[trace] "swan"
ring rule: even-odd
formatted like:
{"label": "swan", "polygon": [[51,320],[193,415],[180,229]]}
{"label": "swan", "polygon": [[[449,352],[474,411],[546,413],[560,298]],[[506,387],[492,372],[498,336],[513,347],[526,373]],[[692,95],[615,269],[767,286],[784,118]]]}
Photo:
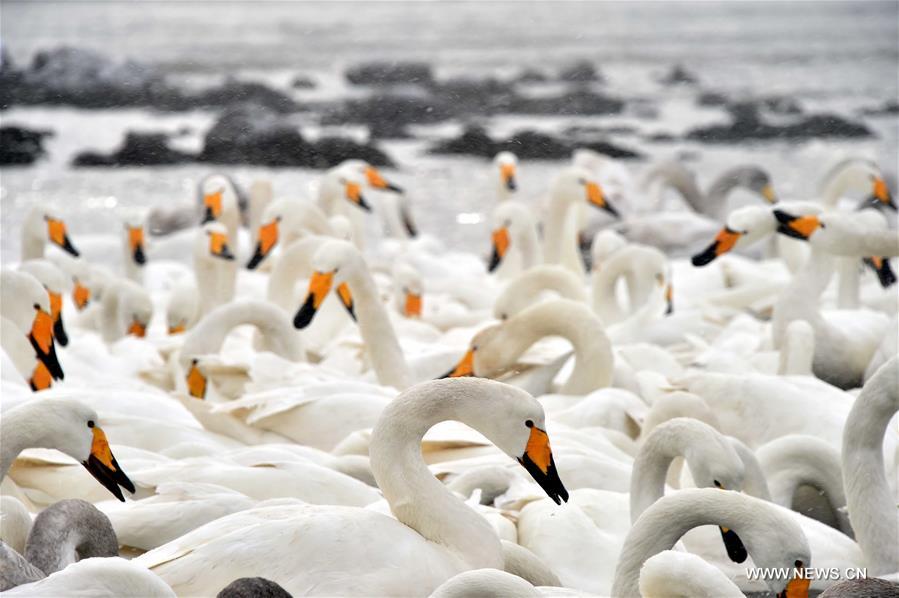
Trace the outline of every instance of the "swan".
{"label": "swan", "polygon": [[899,541],[896,502],[887,480],[883,456],[884,437],[888,424],[899,409],[899,357],[894,356],[868,380],[852,407],[844,427],[841,458],[843,481],[846,494],[849,518],[871,575],[882,575],[896,572],[899,561]]}
{"label": "swan", "polygon": [[561,266],[553,265],[538,265],[521,273],[508,282],[494,301],[493,312],[495,317],[500,320],[505,320],[515,315],[544,297],[553,295],[586,304],[588,299],[585,288],[581,280],[569,270]]}
{"label": "swan", "polygon": [[[851,537],[853,529],[844,515],[846,500],[841,473],[840,452],[830,444],[814,436],[794,434],[775,439],[758,448],[756,454],[771,493],[771,500],[780,505],[800,512],[841,530]],[[798,493],[803,486],[809,486],[821,499],[809,505],[805,495]],[[815,507],[823,501],[825,510],[824,517],[817,516]]]}
{"label": "swan", "polygon": [[63,303],[63,296],[70,286],[65,274],[51,261],[43,259],[25,261],[20,265],[19,269],[32,275],[43,285],[47,292],[50,300],[51,315],[53,319],[53,332],[54,338],[62,346],[68,345],[68,339],[62,315]]}
{"label": "swan", "polygon": [[294,317],[294,326],[301,329],[309,325],[332,287],[338,292],[339,298],[357,321],[366,351],[379,382],[402,390],[411,385],[411,376],[404,356],[384,306],[379,300],[376,286],[359,251],[348,241],[330,240],[320,247],[313,258],[314,272],[310,280],[308,295]]}
{"label": "swan", "polygon": [[423,310],[423,297],[424,291],[422,278],[416,269],[407,263],[399,263],[393,268],[394,303],[398,313],[407,318],[421,318]]}
{"label": "swan", "polygon": [[[52,383],[48,376],[53,380],[63,380],[64,374],[56,353],[53,331],[54,325],[51,313],[50,297],[45,289],[35,277],[27,273],[8,270],[3,270],[0,274],[0,291],[2,298],[0,305],[0,314],[3,320],[4,349],[9,348],[18,370],[24,376],[30,372],[28,378],[33,384],[44,389]],[[29,342],[37,359],[43,368],[34,363],[34,370],[28,354],[16,335],[17,331]]]}
{"label": "swan", "polygon": [[235,257],[230,248],[230,239],[224,226],[218,223],[211,222],[202,225],[195,235],[192,249],[194,265],[194,280],[183,280],[176,284],[168,303],[166,316],[169,335],[180,333],[190,328],[204,315],[216,307],[226,303],[234,298],[237,270]]}
{"label": "swan", "polygon": [[[366,509],[293,505],[260,508],[221,518],[134,560],[152,570],[181,594],[211,593],[235,578],[247,575],[262,575],[283,586],[290,594],[390,595],[414,593],[425,595],[456,573],[482,567],[504,568],[503,548],[491,525],[438,482],[426,467],[420,453],[421,440],[428,429],[442,420],[458,420],[475,427],[508,455],[518,460],[555,501],[567,500],[568,494],[557,475],[541,406],[524,391],[497,382],[475,379],[429,381],[410,388],[389,404],[373,430],[370,449],[372,471],[397,520]],[[203,564],[212,558],[220,565],[214,569]]]}
{"label": "swan", "polygon": [[121,501],[125,500],[119,486],[134,494],[136,488],[118,464],[110,449],[105,433],[97,424],[98,418],[95,412],[82,404],[72,400],[54,399],[44,399],[39,401],[29,401],[6,411],[0,423],[0,431],[4,440],[0,449],[0,479],[4,478],[18,455],[27,448],[54,448],[68,455],[84,465],[91,475]]}
{"label": "swan", "polygon": [[872,161],[855,157],[850,157],[834,163],[820,179],[818,194],[822,203],[829,208],[835,208],[846,193],[852,191],[868,192],[868,196],[863,198],[862,202],[875,206],[886,206],[895,210],[896,206],[882,173],[881,169]]}
{"label": "swan", "polygon": [[646,560],[640,570],[639,579],[639,593],[645,598],[740,598],[744,596],[736,584],[717,568],[693,554],[671,550],[665,550],[654,555]]}
{"label": "swan", "polygon": [[[542,251],[538,237],[536,221],[529,208],[519,203],[509,201],[501,203],[494,209],[492,217],[494,226],[492,234],[492,251],[488,267],[489,273],[498,270],[506,276],[521,271],[525,271],[543,262]],[[517,259],[509,260],[506,255],[510,252],[514,252]],[[512,268],[501,265],[512,262]]]}
{"label": "swan", "polygon": [[220,222],[226,229],[227,239],[237,240],[241,217],[236,187],[228,177],[218,174],[213,174],[204,178],[200,183],[202,214],[201,223]]}
{"label": "swan", "polygon": [[662,193],[667,187],[676,190],[688,205],[696,212],[718,220],[722,220],[726,212],[728,195],[736,189],[742,188],[758,195],[770,204],[776,204],[778,200],[768,172],[759,166],[750,164],[734,166],[723,172],[709,184],[707,192],[703,193],[698,187],[694,173],[687,169],[681,162],[672,160],[660,163],[648,170],[644,175],[642,185],[645,190],[656,184],[657,196],[652,206],[657,209],[662,205]]}
{"label": "swan", "polygon": [[499,324],[488,327],[478,333],[472,340],[469,349],[453,370],[446,376],[455,377],[470,375],[483,376],[495,375],[516,363],[517,359],[534,343],[547,336],[561,336],[572,344],[575,357],[574,369],[568,379],[558,391],[562,394],[582,395],[609,385],[611,381],[614,360],[610,342],[600,322],[585,304],[565,299],[552,299],[531,306]]}
{"label": "swan", "polygon": [[21,260],[37,259],[44,257],[46,243],[51,243],[75,257],[79,257],[79,253],[68,237],[66,226],[63,220],[49,210],[43,207],[35,206],[28,212],[22,225],[21,244]]}
{"label": "swan", "polygon": [[105,342],[112,343],[127,335],[131,335],[141,338],[146,335],[146,331],[153,314],[153,304],[150,295],[143,286],[127,278],[123,278],[114,282],[105,288],[98,315],[100,331]]}
{"label": "swan", "polygon": [[605,196],[600,186],[594,179],[590,172],[585,169],[577,167],[568,167],[560,173],[553,183],[545,226],[544,255],[546,263],[560,264],[570,269],[576,274],[582,276],[584,272],[583,262],[579,254],[576,227],[577,213],[584,201],[618,218],[619,214]]}
{"label": "swan", "polygon": [[190,395],[196,398],[206,398],[209,381],[204,373],[204,361],[210,356],[218,353],[230,332],[238,326],[250,324],[260,332],[263,348],[291,361],[297,362],[305,360],[305,353],[300,335],[293,327],[287,313],[280,308],[265,301],[249,300],[239,300],[218,307],[210,312],[197,323],[186,336],[180,350],[178,359],[183,378]]}
{"label": "swan", "polygon": [[334,236],[335,233],[326,215],[318,206],[311,202],[293,199],[279,199],[269,204],[262,213],[260,225],[256,237],[257,241],[254,252],[246,267],[251,270],[256,269],[281,242],[281,247],[286,247],[301,237],[308,235]]}
{"label": "swan", "polygon": [[57,252],[47,258],[70,279],[71,283],[66,286],[71,289],[71,298],[77,311],[83,311],[89,303],[93,292],[91,288],[93,268],[83,260],[75,258],[66,253]]}
{"label": "swan", "polygon": [[611,591],[612,596],[639,596],[639,574],[644,561],[665,550],[670,550],[682,535],[695,527],[712,524],[734,530],[742,539],[757,568],[781,568],[794,572],[792,579],[767,579],[766,583],[771,591],[777,594],[786,591],[787,595],[807,596],[809,582],[798,573],[811,564],[811,551],[802,529],[791,517],[770,503],[734,492],[703,488],[683,490],[658,500],[643,513],[628,533],[617,564]]}
{"label": "swan", "polygon": [[139,596],[149,598],[175,598],[175,593],[159,578],[133,562],[117,558],[91,558],[82,560],[41,580],[16,587],[4,593],[5,596],[42,598],[48,596],[90,596],[100,598],[117,598],[121,596]]}
{"label": "swan", "polygon": [[[592,290],[593,310],[607,326],[621,321],[647,302],[657,282],[666,282],[665,293],[668,300],[668,309],[672,308],[670,302],[671,285],[667,282],[669,269],[667,257],[660,251],[652,247],[633,244],[618,250],[603,263],[601,268],[595,269],[592,276]],[[627,283],[629,309],[622,307],[616,293],[618,281],[623,277]]]}
{"label": "swan", "polygon": [[150,247],[146,242],[144,219],[140,214],[128,213],[121,217],[121,228],[119,233],[115,234],[85,235],[79,239],[79,250],[81,258],[92,264],[119,268],[119,264],[114,264],[116,254],[121,255],[121,263],[120,270],[121,274],[137,283],[143,284],[145,268],[148,261]]}
{"label": "swan", "polygon": [[496,198],[501,203],[514,197],[518,188],[517,173],[518,175],[518,158],[514,153],[507,151],[503,151],[496,154],[492,160],[491,179],[493,180],[496,192]]}

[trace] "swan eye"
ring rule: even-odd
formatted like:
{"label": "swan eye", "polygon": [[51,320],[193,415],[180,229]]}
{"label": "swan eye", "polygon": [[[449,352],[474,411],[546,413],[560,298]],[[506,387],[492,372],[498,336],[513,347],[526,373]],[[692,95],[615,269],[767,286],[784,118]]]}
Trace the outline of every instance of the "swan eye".
{"label": "swan eye", "polygon": [[534,424],[535,423],[531,420],[529,419],[525,421],[525,423],[526,427],[531,428],[533,428]]}
{"label": "swan eye", "polygon": [[34,309],[39,310],[40,310],[40,305],[38,303],[34,303],[33,306]]}
{"label": "swan eye", "polygon": [[796,568],[800,569],[803,568],[804,564],[801,560],[796,560],[794,564]]}
{"label": "swan eye", "polygon": [[92,420],[88,420],[87,425],[89,428],[93,428],[95,426],[95,422]]}

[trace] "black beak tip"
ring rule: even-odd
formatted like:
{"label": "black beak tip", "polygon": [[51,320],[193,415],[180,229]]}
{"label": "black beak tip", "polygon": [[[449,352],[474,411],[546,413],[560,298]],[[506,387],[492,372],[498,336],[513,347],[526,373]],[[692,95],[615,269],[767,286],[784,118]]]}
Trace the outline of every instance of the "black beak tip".
{"label": "black beak tip", "polygon": [[202,219],[201,224],[203,224],[214,221],[215,217],[211,209],[210,208],[206,208],[204,215]]}
{"label": "black beak tip", "polygon": [[71,242],[67,235],[65,236],[62,248],[71,255],[75,257],[79,257],[80,253],[74,246]]}
{"label": "black beak tip", "polygon": [[223,259],[231,261],[235,260],[235,256],[230,250],[227,246],[224,246],[220,252],[219,256]]}
{"label": "black beak tip", "polygon": [[401,194],[404,193],[404,189],[401,187],[397,185],[391,183],[387,183],[386,189],[395,193]]}
{"label": "black beak tip", "polygon": [[293,323],[295,328],[302,329],[308,326],[312,321],[316,312],[316,309],[313,305],[314,297],[310,294],[295,316]]}
{"label": "black beak tip", "polygon": [[776,209],[772,211],[774,215],[779,222],[783,224],[787,224],[791,222],[796,219],[796,217],[780,209]]}
{"label": "black beak tip", "polygon": [[255,252],[251,259],[247,264],[247,269],[254,270],[263,260],[265,256],[262,253],[258,246]]}
{"label": "black beak tip", "polygon": [[358,199],[358,204],[360,208],[367,212],[371,212],[372,210],[370,204],[365,200],[363,196],[360,195]]}
{"label": "black beak tip", "polygon": [[702,267],[712,262],[716,257],[716,243],[714,243],[700,253],[692,256],[691,261],[692,264],[697,267]]}
{"label": "black beak tip", "polygon": [[491,273],[495,271],[499,266],[501,262],[501,258],[495,248],[491,255],[488,265],[488,272]]}
{"label": "black beak tip", "polygon": [[747,550],[739,537],[734,531],[729,529],[726,531],[719,527],[720,533],[730,560],[736,563],[742,563],[747,559],[748,555]]}
{"label": "black beak tip", "polygon": [[621,219],[620,213],[609,203],[607,202],[603,205],[603,209],[617,219]]}
{"label": "black beak tip", "polygon": [[515,180],[515,179],[510,177],[506,182],[506,186],[508,190],[513,192],[517,190],[517,184]]}
{"label": "black beak tip", "polygon": [[134,253],[134,261],[138,264],[142,266],[146,264],[146,257],[142,246],[138,245]]}
{"label": "black beak tip", "polygon": [[788,226],[784,222],[777,227],[777,232],[786,236],[800,240],[805,241],[809,239],[803,235],[792,228]]}
{"label": "black beak tip", "polygon": [[67,346],[68,342],[68,338],[63,322],[61,314],[58,319],[55,320],[54,325],[54,338],[59,342],[61,346]]}

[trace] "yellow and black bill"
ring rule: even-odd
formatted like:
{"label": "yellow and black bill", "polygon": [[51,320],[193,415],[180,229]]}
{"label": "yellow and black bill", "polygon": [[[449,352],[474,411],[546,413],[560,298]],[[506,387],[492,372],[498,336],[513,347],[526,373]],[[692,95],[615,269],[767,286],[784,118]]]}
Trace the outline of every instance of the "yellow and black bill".
{"label": "yellow and black bill", "polygon": [[144,338],[146,335],[146,331],[147,325],[135,317],[132,321],[127,331],[128,334],[139,338]]}
{"label": "yellow and black bill", "polygon": [[609,201],[599,184],[593,181],[585,181],[584,183],[586,190],[588,203],[607,212],[616,218],[620,219],[620,214]]}
{"label": "yellow and black bill", "polygon": [[786,585],[782,592],[777,594],[777,598],[808,598],[808,593],[811,581],[804,573],[804,562],[796,560],[794,564],[794,568],[795,575]]}
{"label": "yellow and black bill", "polygon": [[665,294],[666,304],[666,308],[665,315],[669,315],[673,314],[674,310],[673,303],[673,286],[670,282],[666,288]]}
{"label": "yellow and black bill", "polygon": [[384,178],[378,169],[373,166],[368,166],[365,173],[368,184],[372,187],[378,189],[391,191],[397,193],[403,193],[405,189],[385,179]]}
{"label": "yellow and black bill", "polygon": [[132,257],[135,263],[141,266],[146,265],[146,256],[144,246],[144,231],[142,226],[136,226],[134,227],[128,227],[129,244]]}
{"label": "yellow and black bill", "polygon": [[51,308],[50,313],[53,320],[53,337],[58,341],[61,346],[67,346],[68,342],[68,338],[62,318],[62,293],[53,293],[48,290],[48,294]]}
{"label": "yellow and black bill", "polygon": [[694,255],[691,259],[692,264],[698,267],[703,266],[708,264],[721,255],[731,250],[742,235],[742,233],[725,226],[716,236],[712,243],[703,251]]}
{"label": "yellow and black bill", "polygon": [[516,170],[516,166],[513,164],[500,164],[500,176],[503,183],[509,191],[517,191]]}
{"label": "yellow and black bill", "polygon": [[32,391],[37,392],[51,387],[53,382],[53,377],[43,362],[37,361],[36,365],[32,372],[32,374],[28,381]]}
{"label": "yellow and black bill", "polygon": [[522,456],[518,458],[519,463],[525,468],[553,501],[557,504],[568,501],[569,495],[560,478],[553,458],[547,433],[537,427],[530,419],[525,423],[531,430],[525,451]]}
{"label": "yellow and black bill", "polygon": [[228,238],[227,234],[218,232],[211,231],[209,232],[210,242],[210,254],[221,259],[230,260],[234,260],[235,256],[231,251],[228,244]]}
{"label": "yellow and black bill", "polygon": [[66,226],[62,220],[49,217],[45,217],[47,224],[48,237],[50,241],[73,256],[77,257],[81,254],[73,245],[67,234]]}
{"label": "yellow and black bill", "polygon": [[897,206],[886,182],[882,177],[875,177],[873,184],[872,195],[869,201],[875,205],[882,205],[897,210]]}
{"label": "yellow and black bill", "polygon": [[874,256],[863,258],[863,263],[870,267],[877,275],[880,283],[883,288],[888,288],[897,282],[897,278],[891,267],[889,260],[886,257]]}
{"label": "yellow and black bill", "polygon": [[813,215],[801,216],[794,216],[781,210],[774,210],[774,214],[778,221],[778,225],[777,232],[793,238],[807,241],[818,228],[824,228],[824,225],[817,216]]}
{"label": "yellow and black bill", "polygon": [[492,272],[498,268],[503,258],[507,253],[510,243],[510,238],[508,230],[505,226],[494,230],[492,234],[492,250],[490,260],[488,266],[488,272]]}
{"label": "yellow and black bill", "polygon": [[354,308],[354,302],[348,284],[344,282],[339,285],[335,291],[341,302],[353,320],[353,321],[357,321],[357,320]]}
{"label": "yellow and black bill", "polygon": [[347,199],[359,207],[366,211],[371,212],[371,206],[367,203],[362,194],[362,189],[360,183],[349,181],[345,183],[345,195]]}
{"label": "yellow and black bill", "polygon": [[72,294],[72,298],[76,308],[80,311],[86,308],[90,301],[91,295],[90,289],[82,284],[78,279],[74,279],[74,286]]}
{"label": "yellow and black bill", "polygon": [[439,379],[460,377],[475,376],[474,371],[474,361],[476,350],[475,346],[469,349],[468,349],[462,358],[452,369],[442,376]]}
{"label": "yellow and black bill", "polygon": [[205,193],[203,197],[204,215],[201,224],[217,220],[222,212],[222,200],[224,189],[220,189],[210,193]]}
{"label": "yellow and black bill", "polygon": [[134,485],[118,464],[110,448],[105,434],[102,429],[91,421],[87,425],[92,428],[93,434],[92,445],[88,459],[82,463],[95,479],[121,501],[125,502],[120,486],[133,494],[135,490]]}
{"label": "yellow and black bill", "polygon": [[760,193],[765,200],[770,204],[774,204],[778,202],[778,198],[771,183],[767,183],[761,188]]}
{"label": "yellow and black bill", "polygon": [[403,312],[406,318],[417,318],[422,316],[422,305],[423,303],[421,294],[411,292],[407,290],[405,291],[405,299]]}
{"label": "yellow and black bill", "polygon": [[189,395],[200,400],[205,399],[207,391],[208,382],[206,377],[199,368],[198,359],[193,359],[190,367],[185,378]]}
{"label": "yellow and black bill", "polygon": [[35,351],[37,359],[42,363],[50,373],[53,380],[64,380],[64,373],[56,355],[53,333],[54,324],[51,314],[43,310],[36,303],[35,308],[35,316],[28,338]]}
{"label": "yellow and black bill", "polygon": [[312,321],[319,308],[332,287],[334,272],[325,272],[315,271],[310,279],[309,286],[306,299],[296,314],[293,323],[296,328],[302,329],[308,326]]}
{"label": "yellow and black bill", "polygon": [[257,244],[253,255],[247,264],[247,268],[251,270],[255,269],[270,253],[277,244],[279,239],[279,224],[280,218],[276,218],[271,222],[259,227]]}
{"label": "yellow and black bill", "polygon": [[402,223],[409,237],[414,238],[418,236],[418,230],[410,212],[405,205],[401,205],[400,210],[400,214],[402,221]]}

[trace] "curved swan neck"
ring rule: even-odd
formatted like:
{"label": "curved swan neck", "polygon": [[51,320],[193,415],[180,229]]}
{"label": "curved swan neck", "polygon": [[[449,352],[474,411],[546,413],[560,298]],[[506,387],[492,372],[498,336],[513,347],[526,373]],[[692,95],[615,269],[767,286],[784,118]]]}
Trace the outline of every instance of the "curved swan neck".
{"label": "curved swan neck", "polygon": [[110,557],[118,555],[118,542],[109,519],[93,505],[85,501],[77,499],[67,499],[53,504],[38,515],[29,534],[24,556],[32,564],[48,575],[60,570],[81,559],[93,557]]}
{"label": "curved swan neck", "polygon": [[808,321],[814,329],[826,324],[821,317],[818,305],[820,296],[825,290],[833,275],[834,258],[824,252],[813,248],[810,256],[804,267],[783,292],[774,307],[772,332],[775,347],[780,347],[787,327],[793,320],[802,319]]}
{"label": "curved swan neck", "polygon": [[10,410],[4,414],[0,422],[0,436],[3,440],[0,444],[0,481],[5,477],[17,456],[27,448],[54,448],[53,438],[55,434],[54,428],[41,424],[41,414],[42,406],[38,400]]}
{"label": "curved swan neck", "polygon": [[786,329],[780,345],[778,375],[812,375],[815,344],[814,330],[808,322],[799,319],[791,321]]}
{"label": "curved swan neck", "polygon": [[560,390],[562,394],[584,394],[611,384],[613,355],[610,342],[602,325],[589,309],[581,303],[565,299],[558,299],[539,303],[524,310],[504,323],[496,340],[489,343],[489,347],[501,347],[503,365],[511,364],[532,345],[542,338],[550,336],[560,336],[571,342],[575,355],[575,365],[569,378]]}
{"label": "curved swan neck", "polygon": [[299,239],[285,246],[281,254],[275,263],[269,276],[267,292],[268,300],[285,309],[293,309],[295,301],[294,291],[298,281],[309,277],[313,271],[311,260],[316,251],[328,237],[311,236]]}
{"label": "curved swan neck", "polygon": [[592,281],[593,309],[606,326],[620,321],[626,317],[625,311],[619,303],[616,291],[619,278],[631,269],[631,261],[627,258],[627,254],[622,254],[623,249],[617,252],[597,271],[593,273]]}
{"label": "curved swan neck", "polygon": [[868,562],[869,573],[877,575],[895,572],[899,561],[899,527],[895,497],[891,496],[886,476],[883,455],[883,442],[888,423],[899,408],[899,357],[893,357],[870,378],[852,407],[843,431],[842,472],[850,519],[858,542]]}
{"label": "curved swan neck", "polygon": [[544,258],[547,263],[553,263],[562,265],[578,275],[584,275],[584,267],[579,255],[577,236],[577,202],[567,194],[559,190],[555,190],[552,195],[549,206],[544,242]]}
{"label": "curved swan neck", "polygon": [[421,441],[426,431],[439,422],[449,420],[459,421],[477,429],[479,408],[484,399],[459,385],[431,383],[419,390],[414,388],[393,400],[384,410],[372,433],[369,451],[372,473],[397,519],[433,542],[443,545],[458,555],[469,568],[502,568],[504,562],[500,541],[488,522],[446,489],[429,470],[421,456]]}
{"label": "curved swan neck", "polygon": [[520,248],[522,262],[522,269],[527,270],[543,262],[543,255],[535,227],[530,225],[524,227],[515,240]]}
{"label": "curved swan neck", "polygon": [[253,301],[247,300],[230,303],[215,309],[206,316],[190,331],[182,347],[182,355],[190,357],[218,353],[227,337],[234,328],[243,325],[252,325],[261,333],[264,342],[263,347],[284,358],[293,361],[302,361],[303,351],[299,334],[294,328],[286,312],[279,307],[264,301]]}
{"label": "curved swan neck", "polygon": [[410,386],[412,382],[406,361],[386,309],[379,299],[376,285],[363,261],[358,268],[354,268],[346,279],[354,301],[359,329],[374,371],[380,383],[403,390]]}

